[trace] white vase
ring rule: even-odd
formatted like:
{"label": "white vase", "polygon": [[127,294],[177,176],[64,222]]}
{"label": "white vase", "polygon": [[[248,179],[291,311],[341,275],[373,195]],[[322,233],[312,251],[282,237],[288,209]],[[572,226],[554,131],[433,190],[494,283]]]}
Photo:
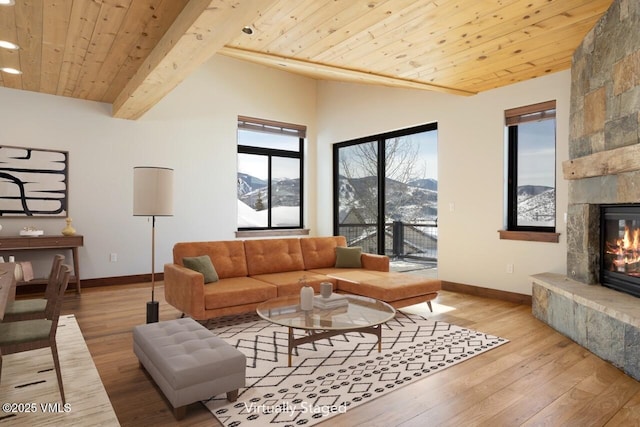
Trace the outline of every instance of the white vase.
{"label": "white vase", "polygon": [[15,263],[14,275],[15,277],[16,282],[21,282],[24,278],[23,270],[21,264],[19,263]]}
{"label": "white vase", "polygon": [[305,311],[313,309],[313,304],[314,292],[312,287],[306,285],[301,288],[300,293],[300,303],[301,309]]}

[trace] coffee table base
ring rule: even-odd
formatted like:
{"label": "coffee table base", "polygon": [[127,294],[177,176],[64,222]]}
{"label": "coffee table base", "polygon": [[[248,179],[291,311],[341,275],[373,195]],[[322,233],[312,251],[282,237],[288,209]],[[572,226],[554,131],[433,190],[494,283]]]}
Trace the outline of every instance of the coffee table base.
{"label": "coffee table base", "polygon": [[292,351],[299,345],[316,341],[338,335],[342,335],[351,332],[356,332],[372,334],[376,336],[378,340],[378,352],[381,353],[381,324],[372,326],[349,329],[337,330],[325,330],[319,331],[311,330],[307,330],[307,335],[300,338],[295,338],[293,333],[294,327],[288,327],[288,367],[292,367]]}

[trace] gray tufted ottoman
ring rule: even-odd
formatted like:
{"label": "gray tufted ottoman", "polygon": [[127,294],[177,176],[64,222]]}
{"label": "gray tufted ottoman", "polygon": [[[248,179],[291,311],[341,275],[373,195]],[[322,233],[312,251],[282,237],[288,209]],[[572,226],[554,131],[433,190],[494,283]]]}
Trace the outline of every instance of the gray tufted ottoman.
{"label": "gray tufted ottoman", "polygon": [[238,389],[245,386],[246,357],[234,347],[226,343],[190,317],[135,326],[133,330],[133,347],[141,365],[146,369],[172,405],[176,419],[184,418],[187,405],[226,392],[228,401],[236,401],[238,394]]}

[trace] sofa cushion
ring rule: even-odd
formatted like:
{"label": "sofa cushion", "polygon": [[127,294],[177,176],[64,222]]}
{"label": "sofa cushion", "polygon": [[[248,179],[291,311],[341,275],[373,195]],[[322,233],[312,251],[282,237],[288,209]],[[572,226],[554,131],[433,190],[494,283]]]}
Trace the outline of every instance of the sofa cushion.
{"label": "sofa cushion", "polygon": [[204,286],[204,304],[206,310],[210,310],[262,302],[277,296],[277,289],[274,285],[248,277],[240,278],[229,278]]}
{"label": "sofa cushion", "polygon": [[312,237],[300,239],[300,244],[304,260],[305,268],[306,270],[313,269],[334,267],[336,259],[335,247],[347,247],[345,236],[331,236],[329,237]]}
{"label": "sofa cushion", "polygon": [[204,283],[210,283],[219,281],[218,275],[208,255],[204,255],[197,257],[187,257],[183,258],[183,263],[185,267],[203,274],[204,278]]}
{"label": "sofa cushion", "polygon": [[250,276],[282,272],[304,270],[304,264],[299,239],[263,239],[259,240],[244,240],[248,272]]}
{"label": "sofa cushion", "polygon": [[334,277],[335,274],[348,272],[359,271],[367,271],[363,269],[354,269],[340,268],[336,268],[332,266],[333,267],[327,268],[322,268],[310,270],[306,270],[309,272],[324,275],[330,277]]}
{"label": "sofa cushion", "polygon": [[335,247],[336,255],[336,259],[335,268],[362,268],[361,260],[362,248],[360,247]]}
{"label": "sofa cushion", "polygon": [[306,271],[293,271],[291,272],[273,273],[253,276],[251,277],[274,285],[278,288],[278,296],[284,296],[298,294],[302,286],[300,282],[300,279],[304,278],[306,283],[314,289],[314,293],[320,293],[320,283],[325,282],[330,282],[335,286],[335,280],[324,275]]}
{"label": "sofa cushion", "polygon": [[[388,256],[365,253],[362,253],[361,258],[362,266],[361,270],[371,272],[375,271],[382,272],[388,272],[390,264]],[[333,264],[329,267],[323,268],[314,268],[307,271],[325,275],[330,275],[334,273],[347,272],[353,270],[352,268],[336,268]]]}
{"label": "sofa cushion", "polygon": [[338,290],[358,295],[366,296],[387,302],[392,302],[414,297],[435,293],[441,290],[441,281],[437,279],[426,278],[406,273],[353,270],[333,273],[329,276],[337,280]]}
{"label": "sofa cushion", "polygon": [[183,262],[183,258],[188,257],[193,257],[205,255],[209,256],[220,279],[235,277],[242,277],[248,275],[246,259],[243,241],[214,241],[212,242],[192,242],[178,243],[174,245],[173,252],[174,263],[184,266]]}

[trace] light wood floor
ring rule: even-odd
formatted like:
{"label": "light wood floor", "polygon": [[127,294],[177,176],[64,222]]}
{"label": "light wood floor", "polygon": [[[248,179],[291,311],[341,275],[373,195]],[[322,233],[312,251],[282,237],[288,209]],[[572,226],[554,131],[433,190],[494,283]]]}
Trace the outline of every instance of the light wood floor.
{"label": "light wood floor", "polygon": [[[430,316],[447,322],[501,336],[511,341],[507,344],[429,377],[413,383],[332,419],[322,425],[341,426],[400,426],[471,425],[504,426],[532,425],[619,426],[640,425],[640,384],[617,369],[534,318],[530,307],[506,302],[443,291],[436,301],[438,313]],[[176,422],[160,391],[140,368],[132,349],[132,326],[145,323],[145,305],[150,296],[150,285],[131,285],[83,290],[82,296],[68,293],[62,312],[75,314],[93,358],[120,422],[124,426],[215,426],[219,424],[200,403],[191,405],[184,420]],[[160,321],[176,318],[180,314],[164,301],[162,286],[156,286],[156,299],[160,300]]]}

